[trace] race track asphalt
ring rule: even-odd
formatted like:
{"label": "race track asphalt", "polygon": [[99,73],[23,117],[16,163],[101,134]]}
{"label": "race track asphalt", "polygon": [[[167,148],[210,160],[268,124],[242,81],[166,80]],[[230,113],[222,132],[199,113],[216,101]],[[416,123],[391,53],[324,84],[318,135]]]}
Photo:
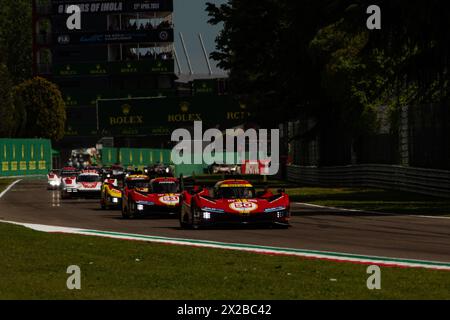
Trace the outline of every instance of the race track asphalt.
{"label": "race track asphalt", "polygon": [[169,237],[218,241],[222,242],[260,245],[367,255],[398,258],[450,262],[450,219],[441,219],[400,215],[383,215],[353,212],[347,212],[306,206],[299,204],[293,205],[292,227],[288,230],[276,229],[241,229],[183,230],[179,228],[178,220],[173,218],[148,218],[133,220],[123,220],[119,211],[101,211],[98,200],[60,200],[59,191],[46,191],[46,180],[23,180],[12,188],[0,201],[0,220],[109,231]]}

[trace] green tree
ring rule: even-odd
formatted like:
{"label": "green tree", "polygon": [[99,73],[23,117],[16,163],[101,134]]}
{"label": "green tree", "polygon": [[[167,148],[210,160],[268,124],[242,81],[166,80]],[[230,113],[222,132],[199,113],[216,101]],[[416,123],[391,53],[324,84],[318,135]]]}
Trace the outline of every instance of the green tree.
{"label": "green tree", "polygon": [[[345,163],[349,154],[348,150],[355,139],[376,127],[376,115],[379,105],[389,105],[394,115],[404,105],[431,102],[448,102],[450,66],[450,32],[450,15],[445,2],[437,0],[426,2],[380,0],[375,2],[382,9],[382,30],[369,31],[366,27],[367,14],[366,9],[374,2],[367,0],[320,0],[291,1],[287,0],[231,0],[220,6],[207,3],[211,24],[223,24],[224,28],[216,41],[216,52],[211,55],[222,68],[229,70],[234,93],[246,98],[259,123],[266,126],[274,126],[281,122],[297,118],[314,120],[309,128],[301,131],[296,138],[320,137],[321,148],[329,153],[321,158],[329,164]],[[332,158],[342,152],[345,156]]]}
{"label": "green tree", "polygon": [[63,138],[66,118],[65,104],[60,91],[56,85],[43,78],[37,77],[27,80],[14,88],[14,102],[17,109],[18,119],[22,124],[19,130],[19,135],[25,137],[34,137],[47,138],[55,140],[59,140]]}
{"label": "green tree", "polygon": [[32,19],[31,0],[0,0],[0,48],[1,60],[7,67],[12,80],[15,85],[32,76]]}
{"label": "green tree", "polygon": [[12,96],[12,83],[9,76],[8,70],[4,64],[0,64],[0,122],[0,137],[9,137],[13,134],[15,125],[14,108]]}

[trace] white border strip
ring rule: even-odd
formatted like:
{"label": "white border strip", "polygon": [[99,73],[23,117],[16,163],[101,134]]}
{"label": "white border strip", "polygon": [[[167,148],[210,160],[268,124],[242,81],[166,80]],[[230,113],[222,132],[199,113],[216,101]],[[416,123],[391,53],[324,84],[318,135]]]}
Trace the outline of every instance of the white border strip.
{"label": "white border strip", "polygon": [[11,189],[18,183],[23,180],[20,179],[15,181],[7,187],[4,191],[0,193],[0,199]]}

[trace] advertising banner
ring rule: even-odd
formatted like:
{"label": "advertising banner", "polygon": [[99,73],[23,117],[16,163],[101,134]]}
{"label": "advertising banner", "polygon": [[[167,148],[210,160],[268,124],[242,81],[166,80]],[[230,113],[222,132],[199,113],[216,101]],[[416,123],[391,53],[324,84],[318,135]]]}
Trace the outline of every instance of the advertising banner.
{"label": "advertising banner", "polygon": [[46,174],[52,165],[51,143],[49,140],[39,139],[0,139],[0,176],[18,176],[25,175]]}
{"label": "advertising banner", "polygon": [[139,0],[131,1],[82,1],[76,0],[72,2],[54,1],[52,3],[52,13],[55,15],[65,15],[68,6],[73,5],[78,5],[80,8],[82,13],[92,14],[107,13],[127,13],[150,12],[173,12],[173,0],[145,0],[137,1]]}
{"label": "advertising banner", "polygon": [[193,125],[194,121],[202,121],[205,129],[218,127],[231,128],[244,122],[250,114],[239,101],[230,96],[196,96],[192,97],[180,97],[137,99],[107,100],[98,100],[98,129],[103,136],[108,134],[115,135],[164,135],[169,134],[173,129],[189,127]]}
{"label": "advertising banner", "polygon": [[53,67],[52,74],[55,76],[65,77],[66,76],[93,75],[109,75],[132,74],[148,74],[174,73],[174,60],[153,60],[149,61],[143,60],[138,61],[123,61],[111,62],[89,63],[56,64]]}
{"label": "advertising banner", "polygon": [[172,29],[161,29],[159,30],[142,30],[110,32],[80,33],[57,33],[53,35],[53,43],[57,45],[93,45],[104,44],[125,43],[164,42],[174,42],[174,33]]}

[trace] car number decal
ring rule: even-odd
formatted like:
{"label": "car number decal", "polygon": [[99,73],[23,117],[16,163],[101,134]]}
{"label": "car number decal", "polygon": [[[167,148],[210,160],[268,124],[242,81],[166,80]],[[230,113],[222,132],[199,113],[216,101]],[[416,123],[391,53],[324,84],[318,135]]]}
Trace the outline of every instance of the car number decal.
{"label": "car number decal", "polygon": [[230,209],[231,209],[240,213],[249,213],[254,211],[258,209],[258,205],[256,203],[245,201],[235,201],[237,202],[233,202],[229,205]]}
{"label": "car number decal", "polygon": [[169,205],[177,205],[179,202],[179,196],[173,195],[167,195],[159,198],[159,201],[164,204]]}

